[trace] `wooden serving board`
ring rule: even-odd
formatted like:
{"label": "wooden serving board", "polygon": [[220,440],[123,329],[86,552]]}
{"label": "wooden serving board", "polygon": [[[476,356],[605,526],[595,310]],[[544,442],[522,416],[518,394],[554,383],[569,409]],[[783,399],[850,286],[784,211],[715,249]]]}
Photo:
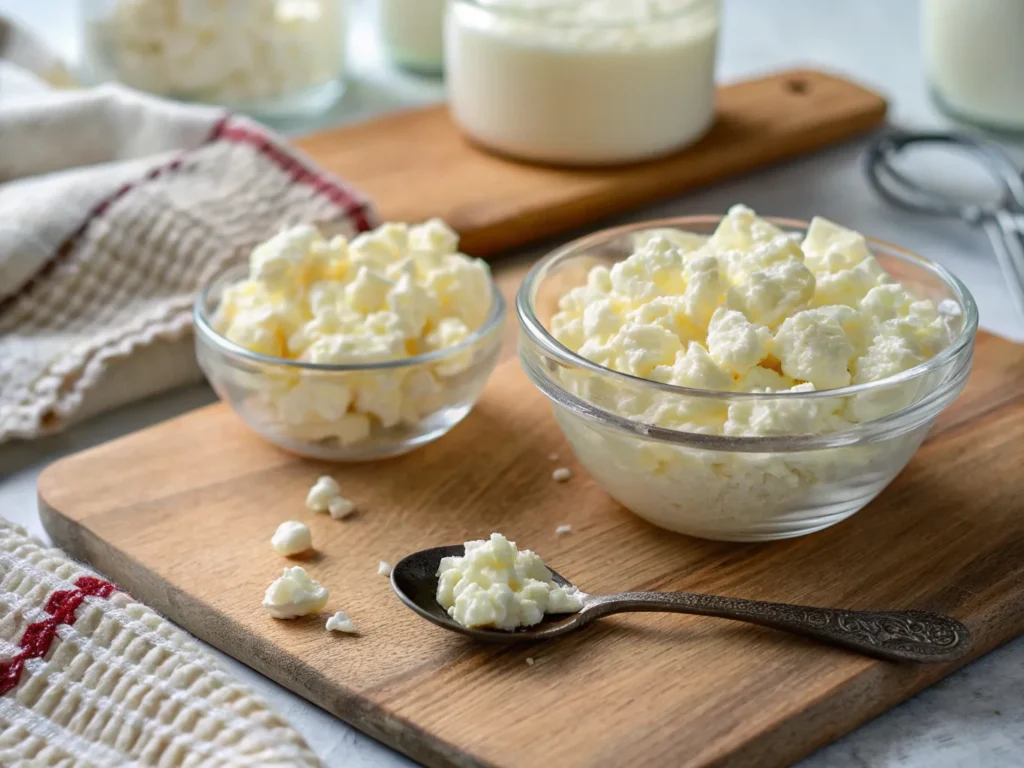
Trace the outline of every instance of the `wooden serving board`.
{"label": "wooden serving board", "polygon": [[296,142],[318,162],[355,185],[377,202],[383,220],[418,221],[439,215],[462,234],[463,249],[477,256],[487,256],[665,198],[853,138],[883,124],[887,105],[881,96],[848,81],[815,71],[795,71],[719,88],[716,124],[699,143],[677,154],[651,162],[610,169],[566,169],[523,164],[491,155],[469,143],[458,131],[444,106],[404,112],[359,124],[314,134]]}
{"label": "wooden serving board", "polygon": [[[404,607],[376,571],[380,558],[392,562],[416,549],[504,532],[589,591],[687,590],[834,607],[938,610],[951,613],[971,627],[977,656],[1024,631],[1024,477],[1020,470],[1024,440],[1024,402],[1020,387],[1024,347],[982,334],[968,390],[944,415],[906,471],[868,508],[831,529],[799,539],[756,546],[704,541],[659,531],[620,508],[576,466],[545,401],[520,371],[512,343],[474,412],[448,436],[408,456],[376,463],[332,466],[293,457],[255,438],[225,406],[212,406],[55,463],[39,480],[41,518],[55,542],[201,638],[400,751],[431,766],[783,766],[834,739],[953,670],[951,666],[908,666],[876,661],[768,630],[707,618],[645,613],[614,617],[555,643],[524,647],[484,647],[428,624]],[[269,618],[259,606],[264,588],[289,562],[270,551],[269,536],[285,518],[309,523],[318,552],[303,564],[332,592],[327,612],[345,609],[362,632],[359,636],[327,634],[323,616],[283,623]],[[363,511],[348,523],[305,511],[303,497],[316,476],[329,470]],[[553,483],[551,451],[576,473],[566,485]],[[500,279],[508,295],[523,272],[516,269]],[[572,524],[570,536],[555,536],[556,525]]]}

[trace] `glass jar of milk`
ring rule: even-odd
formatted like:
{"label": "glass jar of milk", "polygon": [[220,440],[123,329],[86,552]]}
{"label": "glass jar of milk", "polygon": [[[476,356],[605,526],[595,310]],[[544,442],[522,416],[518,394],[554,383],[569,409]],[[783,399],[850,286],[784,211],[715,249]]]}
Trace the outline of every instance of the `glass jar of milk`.
{"label": "glass jar of milk", "polygon": [[262,115],[300,115],[322,111],[335,102],[342,92],[346,49],[346,0],[81,0],[85,76],[90,81],[118,80],[137,89],[181,100],[220,104]]}
{"label": "glass jar of milk", "polygon": [[922,10],[922,37],[925,62],[931,88],[939,105],[957,117],[997,129],[1024,130],[1024,0],[925,0]]}
{"label": "glass jar of milk", "polygon": [[392,60],[406,69],[431,74],[440,73],[444,68],[443,24],[447,0],[378,0],[381,37],[385,49]]}
{"label": "glass jar of milk", "polygon": [[446,68],[450,106],[455,121],[470,139],[500,154],[543,163],[570,165],[604,165],[637,161],[668,154],[698,140],[709,128],[714,118],[715,64],[720,12],[720,0],[451,0],[446,26]]}

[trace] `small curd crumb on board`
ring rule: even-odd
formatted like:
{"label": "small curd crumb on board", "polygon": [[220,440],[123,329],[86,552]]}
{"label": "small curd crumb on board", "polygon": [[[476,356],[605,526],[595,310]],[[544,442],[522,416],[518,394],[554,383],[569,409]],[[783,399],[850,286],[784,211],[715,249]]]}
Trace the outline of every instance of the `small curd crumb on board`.
{"label": "small curd crumb on board", "polygon": [[551,461],[558,461],[560,457],[558,453],[552,452],[548,454],[548,459]]}
{"label": "small curd crumb on board", "polygon": [[275,552],[284,556],[296,555],[307,551],[312,548],[311,532],[305,524],[299,521],[290,520],[281,523],[277,528],[271,539],[271,545]]}
{"label": "small curd crumb on board", "polygon": [[357,510],[355,503],[348,499],[339,495],[330,500],[328,507],[328,512],[333,519],[344,520],[354,515]]}
{"label": "small curd crumb on board", "polygon": [[356,504],[342,495],[340,486],[334,478],[324,475],[317,480],[308,493],[306,500],[307,509],[317,512],[328,512],[333,519],[345,519],[353,515],[356,511]]}
{"label": "small curd crumb on board", "polygon": [[554,470],[552,474],[552,477],[555,482],[563,483],[568,481],[573,476],[569,468],[561,467]]}
{"label": "small curd crumb on board", "polygon": [[358,633],[353,623],[346,613],[342,611],[338,611],[332,616],[328,618],[325,628],[329,632],[333,631],[351,634]]}
{"label": "small curd crumb on board", "polygon": [[530,657],[527,657],[525,661],[528,666],[533,666],[535,662],[534,658]]}
{"label": "small curd crumb on board", "polygon": [[385,561],[381,560],[379,563],[377,571],[378,575],[389,577],[392,571],[392,566]]}
{"label": "small curd crumb on board", "polygon": [[322,512],[328,511],[330,502],[334,499],[341,496],[341,490],[339,485],[335,479],[327,475],[324,475],[318,478],[307,494],[306,505],[311,511]]}
{"label": "small curd crumb on board", "polygon": [[298,566],[284,569],[282,576],[275,580],[266,590],[262,605],[270,616],[280,619],[291,619],[316,613],[323,609],[329,597],[328,590],[311,578],[305,570]]}
{"label": "small curd crumb on board", "polygon": [[556,527],[555,531],[556,535],[566,535],[572,532],[572,525],[564,524]]}

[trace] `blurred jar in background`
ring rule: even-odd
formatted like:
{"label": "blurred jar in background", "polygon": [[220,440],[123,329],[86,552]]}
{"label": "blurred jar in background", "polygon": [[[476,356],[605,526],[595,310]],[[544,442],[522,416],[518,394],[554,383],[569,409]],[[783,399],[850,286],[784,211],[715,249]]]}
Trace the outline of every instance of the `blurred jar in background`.
{"label": "blurred jar in background", "polygon": [[922,41],[927,73],[933,93],[940,106],[955,117],[996,129],[1024,131],[1024,0],[925,0],[922,9]]}
{"label": "blurred jar in background", "polygon": [[267,116],[299,115],[324,111],[342,94],[345,63],[346,0],[82,0],[82,29],[86,76],[94,82],[114,79],[141,90],[182,100],[219,104]]}
{"label": "blurred jar in background", "polygon": [[440,73],[444,66],[443,26],[447,0],[379,0],[381,38],[388,55],[395,63],[407,69],[430,74]]}
{"label": "blurred jar in background", "polygon": [[473,141],[503,155],[546,164],[586,166],[636,162],[672,153],[700,139],[714,123],[716,53],[720,24],[720,0],[452,0],[446,20],[446,73],[450,106],[455,123]]}

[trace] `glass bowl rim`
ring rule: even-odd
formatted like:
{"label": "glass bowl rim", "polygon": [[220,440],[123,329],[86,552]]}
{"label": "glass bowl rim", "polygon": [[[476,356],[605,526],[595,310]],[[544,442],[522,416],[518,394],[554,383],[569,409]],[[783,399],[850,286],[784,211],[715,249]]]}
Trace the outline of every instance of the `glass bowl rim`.
{"label": "glass bowl rim", "polygon": [[[634,386],[643,386],[678,395],[728,401],[800,399],[824,399],[842,397],[880,390],[916,379],[955,360],[972,343],[977,333],[979,316],[976,302],[965,284],[945,267],[909,250],[877,238],[865,237],[869,248],[879,247],[939,278],[955,295],[963,316],[962,326],[953,341],[936,355],[920,364],[898,374],[874,381],[839,388],[800,392],[786,391],[769,393],[751,392],[733,392],[683,387],[655,381],[614,370],[593,362],[573,352],[556,340],[542,324],[533,309],[532,291],[556,264],[583,250],[633,232],[662,228],[686,230],[688,224],[712,225],[721,221],[724,215],[701,214],[641,221],[604,229],[576,239],[559,247],[541,259],[531,268],[518,289],[515,303],[520,326],[529,338],[552,357],[569,366],[578,368]],[[790,231],[806,231],[810,223],[802,220],[778,217],[760,217],[766,221]]]}
{"label": "glass bowl rim", "polygon": [[207,308],[208,301],[213,290],[224,287],[248,274],[248,264],[238,264],[218,272],[199,292],[193,304],[193,321],[199,337],[211,343],[219,353],[236,358],[241,358],[267,365],[273,365],[309,371],[351,373],[401,369],[444,360],[472,347],[501,325],[506,313],[506,302],[493,278],[488,279],[491,290],[491,305],[485,322],[462,341],[452,346],[409,357],[364,364],[325,364],[295,360],[254,352],[232,341],[214,329]]}
{"label": "glass bowl rim", "polygon": [[681,0],[680,7],[656,12],[648,18],[629,20],[624,19],[599,22],[592,20],[561,20],[539,19],[529,10],[511,6],[493,5],[483,0],[453,0],[453,4],[466,6],[507,19],[513,19],[542,24],[548,27],[563,29],[583,28],[588,29],[620,29],[641,24],[655,24],[680,19],[684,19],[707,8],[711,8],[721,14],[721,0]]}

